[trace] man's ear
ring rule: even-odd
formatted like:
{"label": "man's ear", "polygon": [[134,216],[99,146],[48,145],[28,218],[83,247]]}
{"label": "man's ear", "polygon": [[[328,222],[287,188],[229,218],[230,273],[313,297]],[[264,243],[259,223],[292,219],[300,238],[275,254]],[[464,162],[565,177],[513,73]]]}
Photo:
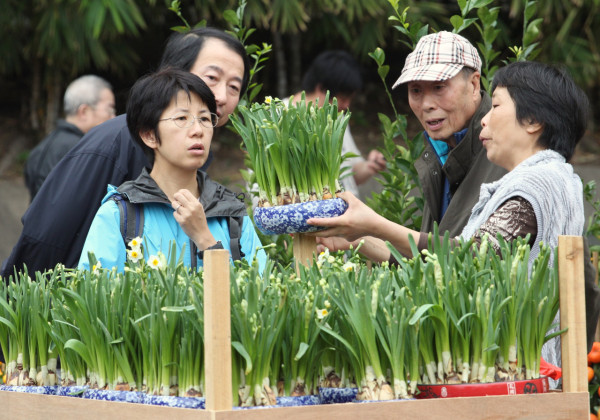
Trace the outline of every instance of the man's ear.
{"label": "man's ear", "polygon": [[76,113],[80,118],[86,116],[87,113],[93,110],[93,109],[90,105],[86,104],[81,104],[77,109]]}
{"label": "man's ear", "polygon": [[150,148],[155,149],[158,147],[159,143],[157,140],[156,135],[154,130],[148,130],[139,133],[140,137],[145,144]]}
{"label": "man's ear", "polygon": [[473,89],[473,94],[477,97],[481,96],[480,95],[481,86],[480,85],[481,75],[478,71],[474,71],[469,77],[469,82]]}

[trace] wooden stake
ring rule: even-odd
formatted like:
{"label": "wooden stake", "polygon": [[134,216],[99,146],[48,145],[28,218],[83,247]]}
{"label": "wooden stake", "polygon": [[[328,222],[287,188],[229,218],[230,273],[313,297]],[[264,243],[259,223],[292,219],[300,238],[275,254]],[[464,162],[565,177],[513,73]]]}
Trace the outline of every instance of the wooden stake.
{"label": "wooden stake", "polygon": [[294,235],[293,249],[294,255],[296,263],[296,271],[299,276],[299,263],[307,267],[311,265],[314,257],[317,253],[317,249],[316,238],[300,233]]}
{"label": "wooden stake", "polygon": [[209,250],[204,253],[204,317],[205,385],[206,409],[216,411],[231,410],[233,406],[232,383],[231,327],[230,314],[230,287],[229,254],[228,250]]}
{"label": "wooden stake", "polygon": [[563,392],[587,392],[588,388],[586,368],[587,364],[586,345],[586,322],[585,311],[583,237],[577,236],[559,236],[558,251],[559,284],[560,292],[560,328],[569,328],[561,337]]}

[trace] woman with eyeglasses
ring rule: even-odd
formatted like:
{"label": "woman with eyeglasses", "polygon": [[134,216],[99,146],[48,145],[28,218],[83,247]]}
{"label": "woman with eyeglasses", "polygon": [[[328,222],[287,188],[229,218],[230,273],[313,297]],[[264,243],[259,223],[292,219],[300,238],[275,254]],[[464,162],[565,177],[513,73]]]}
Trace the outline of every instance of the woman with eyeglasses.
{"label": "woman with eyeglasses", "polygon": [[[139,79],[132,88],[127,106],[127,125],[134,140],[142,147],[150,162],[150,173],[145,168],[137,179],[125,182],[117,188],[111,187],[91,225],[79,263],[81,268],[89,268],[88,253],[92,252],[104,268],[116,267],[122,272],[127,257],[135,261],[139,256],[139,245],[123,235],[123,202],[128,202],[141,207],[142,217],[135,216],[134,212],[125,213],[142,223],[143,239],[141,243],[145,257],[161,253],[168,257],[172,241],[176,242],[177,258],[183,257],[184,265],[194,268],[202,265],[203,252],[208,249],[228,249],[232,256],[237,255],[251,263],[256,256],[260,267],[264,266],[266,255],[263,250],[255,251],[262,245],[246,212],[245,205],[233,193],[211,179],[200,169],[208,158],[214,128],[218,123],[217,109],[214,94],[204,81],[194,74],[172,68],[167,68]],[[238,234],[231,227],[237,224]]]}

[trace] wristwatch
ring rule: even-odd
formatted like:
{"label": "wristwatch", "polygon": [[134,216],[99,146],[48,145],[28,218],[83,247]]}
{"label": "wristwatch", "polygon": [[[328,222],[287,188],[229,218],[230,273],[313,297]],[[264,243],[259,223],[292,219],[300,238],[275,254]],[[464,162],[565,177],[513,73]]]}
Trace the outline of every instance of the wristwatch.
{"label": "wristwatch", "polygon": [[203,255],[205,251],[210,250],[220,249],[224,249],[224,248],[221,241],[217,241],[216,244],[213,245],[209,247],[204,250],[201,250],[197,251],[197,254],[200,259],[203,259]]}

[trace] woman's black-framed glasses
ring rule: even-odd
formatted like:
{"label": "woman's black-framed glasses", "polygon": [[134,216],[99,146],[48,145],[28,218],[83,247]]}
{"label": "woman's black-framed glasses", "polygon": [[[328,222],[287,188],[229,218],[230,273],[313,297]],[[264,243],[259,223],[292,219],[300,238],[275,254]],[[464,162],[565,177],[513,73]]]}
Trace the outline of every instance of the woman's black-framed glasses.
{"label": "woman's black-framed glasses", "polygon": [[187,112],[181,112],[172,117],[168,118],[160,119],[160,121],[172,120],[178,128],[188,128],[192,126],[196,119],[204,128],[213,128],[217,126],[218,120],[218,116],[214,113],[204,113],[197,117],[194,117],[191,113]]}

